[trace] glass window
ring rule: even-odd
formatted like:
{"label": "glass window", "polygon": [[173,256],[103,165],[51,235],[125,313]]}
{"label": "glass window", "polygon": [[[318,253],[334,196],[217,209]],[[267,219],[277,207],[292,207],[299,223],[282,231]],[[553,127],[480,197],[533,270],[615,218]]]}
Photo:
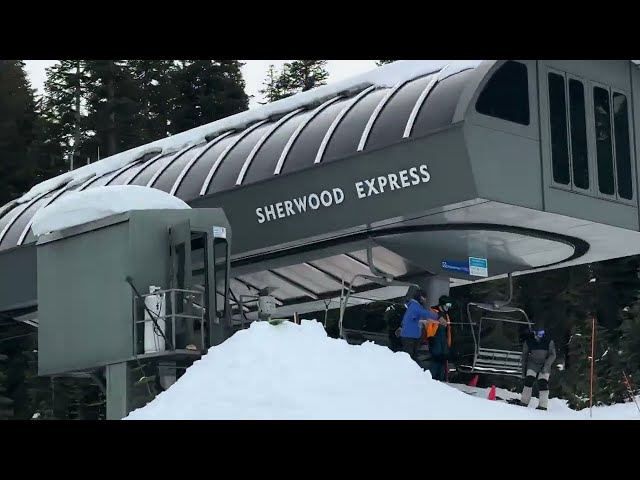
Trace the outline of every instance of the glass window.
{"label": "glass window", "polygon": [[225,317],[228,312],[227,308],[228,300],[227,267],[228,245],[226,240],[219,238],[214,238],[214,245],[215,279],[215,286],[217,295],[216,314],[219,319],[221,319],[221,324],[225,319]]}
{"label": "glass window", "polygon": [[613,92],[613,99],[614,131],[615,137],[615,148],[618,186],[618,193],[620,197],[629,200],[633,198],[633,191],[630,146],[627,97],[624,94]]}
{"label": "glass window", "polygon": [[582,82],[575,79],[569,79],[569,101],[571,152],[573,176],[574,185],[579,188],[584,189],[589,189],[589,172],[586,121],[585,96],[585,90]]}
{"label": "glass window", "polygon": [[598,87],[594,87],[593,91],[594,99],[594,112],[596,143],[598,182],[600,192],[604,194],[611,195],[615,195],[614,182],[614,173],[613,156],[611,132],[611,114],[609,96],[608,90]]}
{"label": "glass window", "polygon": [[549,100],[550,131],[551,135],[551,149],[553,180],[557,183],[568,185],[570,181],[567,123],[567,110],[564,77],[555,73],[549,73],[548,78]]}
{"label": "glass window", "polygon": [[508,60],[492,76],[479,96],[476,105],[476,109],[479,113],[523,125],[529,125],[530,117],[527,69],[525,64]]}

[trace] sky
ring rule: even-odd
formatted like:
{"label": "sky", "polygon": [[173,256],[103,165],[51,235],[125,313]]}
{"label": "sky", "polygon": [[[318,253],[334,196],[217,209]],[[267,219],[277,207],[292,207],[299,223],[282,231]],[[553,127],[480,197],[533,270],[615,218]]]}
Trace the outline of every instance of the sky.
{"label": "sky", "polygon": [[[280,68],[284,63],[291,60],[240,60],[245,63],[243,70],[243,74],[246,84],[246,93],[255,97],[251,99],[250,108],[257,107],[262,99],[258,91],[263,88],[263,83],[266,78],[269,65],[273,64],[276,68]],[[376,68],[375,60],[329,60],[327,64],[327,69],[329,72],[329,78],[328,83],[341,80],[367,71]],[[54,60],[25,60],[26,69],[33,87],[37,89],[38,93],[43,93],[43,84],[46,78],[46,74],[45,69],[57,62]]]}

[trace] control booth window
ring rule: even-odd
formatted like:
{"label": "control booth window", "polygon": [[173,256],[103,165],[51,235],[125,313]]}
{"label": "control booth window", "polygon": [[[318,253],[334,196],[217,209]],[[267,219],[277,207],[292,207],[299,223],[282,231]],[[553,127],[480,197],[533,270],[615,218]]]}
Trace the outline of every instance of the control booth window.
{"label": "control booth window", "polygon": [[615,151],[617,172],[618,190],[618,194],[621,198],[629,200],[633,199],[633,190],[631,160],[629,128],[628,105],[627,98],[623,93],[614,92],[612,97],[613,101],[614,131]]}
{"label": "control booth window", "polygon": [[600,87],[594,87],[593,92],[596,145],[598,183],[600,192],[607,195],[615,195],[614,178],[613,145],[611,133],[612,131],[610,100],[609,91]]}
{"label": "control booth window", "polygon": [[530,122],[530,113],[527,68],[525,64],[513,61],[507,61],[494,73],[480,94],[476,103],[476,111],[484,115],[527,126]]}
{"label": "control booth window", "polygon": [[549,100],[549,111],[551,142],[551,150],[553,179],[556,183],[567,185],[570,183],[570,175],[568,143],[567,118],[567,107],[564,77],[555,73],[549,73],[548,78]]}

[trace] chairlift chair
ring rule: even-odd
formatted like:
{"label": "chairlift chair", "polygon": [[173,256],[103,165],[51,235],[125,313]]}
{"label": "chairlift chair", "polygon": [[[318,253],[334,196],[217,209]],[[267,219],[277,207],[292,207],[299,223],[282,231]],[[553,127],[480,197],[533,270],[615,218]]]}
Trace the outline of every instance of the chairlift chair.
{"label": "chairlift chair", "polygon": [[[360,278],[384,287],[396,286],[394,287],[407,287],[407,289],[414,288],[419,289],[418,285],[414,283],[405,282],[394,279],[393,276],[379,270],[374,266],[372,247],[368,245],[367,250],[367,261],[369,268],[373,275],[356,274],[346,288],[343,287],[341,291],[340,304],[339,327],[339,332],[340,338],[346,339],[346,333],[343,324],[344,314],[349,302],[350,297],[355,293],[354,288],[354,283]],[[346,289],[346,292],[343,296]]]}
{"label": "chairlift chair", "polygon": [[[520,341],[512,342],[504,348],[495,348],[486,346],[487,342],[485,333],[488,325],[515,327],[518,338],[520,337],[519,326],[526,326],[529,332],[533,332],[533,326],[526,312],[522,309],[509,305],[512,299],[513,291],[511,274],[509,274],[509,297],[507,301],[501,301],[490,303],[482,303],[468,302],[467,307],[467,314],[474,344],[473,362],[471,366],[459,365],[457,370],[470,373],[484,373],[507,376],[520,376],[522,372],[522,361],[523,347]],[[482,312],[477,324],[473,323],[472,307]]]}

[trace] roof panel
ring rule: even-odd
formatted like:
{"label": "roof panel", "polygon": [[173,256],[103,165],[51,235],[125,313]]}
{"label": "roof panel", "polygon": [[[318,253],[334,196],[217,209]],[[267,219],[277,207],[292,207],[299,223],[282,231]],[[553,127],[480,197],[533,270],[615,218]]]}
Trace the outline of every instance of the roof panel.
{"label": "roof panel", "polygon": [[340,282],[336,281],[333,277],[328,275],[308,264],[299,264],[276,269],[275,271],[289,278],[309,290],[319,295],[324,292],[340,290],[341,286]]}
{"label": "roof panel", "polygon": [[219,165],[213,177],[206,194],[209,194],[229,189],[234,187],[240,171],[247,157],[256,144],[264,134],[272,128],[274,122],[270,122],[257,128],[243,138],[227,153],[225,157]]}
{"label": "roof panel", "polygon": [[[344,279],[345,285],[352,281],[353,277],[357,274],[361,274],[370,275],[371,273],[368,267],[346,255],[338,255],[318,260],[315,260],[309,263],[330,274],[337,278]],[[357,279],[354,286],[360,286],[366,283],[361,279]]]}
{"label": "roof panel", "polygon": [[275,168],[280,157],[287,142],[298,126],[312,115],[312,111],[308,110],[300,113],[289,120],[278,128],[261,147],[247,171],[243,184],[247,184],[270,178],[274,175]]}
{"label": "roof panel", "polygon": [[137,175],[147,162],[140,162],[130,167],[125,169],[116,175],[108,175],[109,178],[103,181],[101,179],[91,184],[88,188],[92,188],[103,185],[121,185],[125,183],[130,177]]}
{"label": "roof panel", "polygon": [[433,74],[407,83],[398,90],[389,100],[378,117],[371,130],[365,150],[380,148],[397,142],[402,140],[404,131],[408,120],[417,100],[428,84],[433,78]]}
{"label": "roof panel", "polygon": [[13,222],[11,226],[5,233],[0,243],[0,248],[11,248],[17,246],[17,241],[25,227],[38,209],[47,202],[52,195],[49,195],[38,200],[25,210],[18,205],[18,209],[25,213],[20,213],[17,219],[15,219],[18,210],[14,209],[13,213],[11,212],[0,220],[0,233],[4,230],[8,223]]}
{"label": "roof panel", "polygon": [[159,170],[168,164],[174,157],[177,152],[172,152],[156,159],[152,162],[145,168],[138,172],[137,174],[130,183],[130,185],[146,186],[149,181],[155,174]]}
{"label": "roof panel", "polygon": [[323,156],[322,162],[335,160],[355,153],[363,131],[369,118],[380,101],[385,95],[388,89],[374,90],[357,102],[344,117],[339,125],[334,132],[328,144]]}
{"label": "roof panel", "polygon": [[201,188],[211,169],[222,152],[233,142],[234,142],[241,133],[234,133],[218,141],[202,154],[193,165],[182,181],[175,195],[186,201],[191,200],[198,197]]}
{"label": "roof panel", "polygon": [[203,143],[192,148],[185,152],[173,161],[171,163],[159,176],[156,180],[153,187],[169,193],[173,185],[181,172],[191,159],[192,159],[197,155],[202,152],[207,143]]}
{"label": "roof panel", "polygon": [[289,283],[268,271],[263,271],[236,277],[241,281],[244,281],[260,289],[268,287],[272,287],[277,289],[273,292],[275,297],[283,300],[288,299],[304,297],[308,297],[308,294],[304,291]]}
{"label": "roof panel", "polygon": [[460,95],[472,74],[474,70],[466,70],[448,77],[435,85],[419,112],[414,124],[411,137],[418,136],[440,128],[443,128],[451,124]]}
{"label": "roof panel", "polygon": [[25,229],[29,225],[29,230],[24,239],[23,244],[31,241],[35,241],[35,237],[30,229],[30,223],[37,211],[46,206],[54,196],[54,202],[74,192],[81,185],[77,185],[67,190],[58,190],[40,199],[30,206],[13,224],[7,232],[0,246],[8,248],[15,247],[18,243]]}
{"label": "roof panel", "polygon": [[352,98],[340,100],[330,105],[320,112],[317,116],[313,118],[300,134],[288,153],[287,157],[282,169],[282,174],[286,174],[312,166],[319,148],[324,137],[334,119],[344,107]]}

